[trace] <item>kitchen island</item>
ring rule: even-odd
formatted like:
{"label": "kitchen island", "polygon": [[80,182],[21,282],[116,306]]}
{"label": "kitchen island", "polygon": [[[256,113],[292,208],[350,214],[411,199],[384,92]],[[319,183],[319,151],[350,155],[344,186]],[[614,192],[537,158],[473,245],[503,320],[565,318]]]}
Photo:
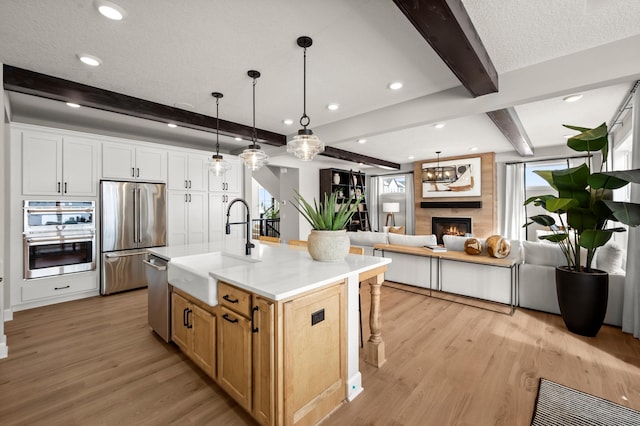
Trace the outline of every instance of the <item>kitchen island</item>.
{"label": "kitchen island", "polygon": [[351,254],[344,261],[327,263],[313,261],[304,247],[255,242],[251,255],[245,257],[243,241],[228,239],[220,244],[155,248],[151,253],[168,261],[168,281],[173,286],[172,339],[198,365],[262,424],[315,424],[346,400],[352,400],[363,390],[359,368],[359,284],[369,284],[372,299],[370,321],[372,333],[365,345],[365,359],[378,367],[384,362],[384,343],[381,336],[379,316],[380,289],[389,259]]}

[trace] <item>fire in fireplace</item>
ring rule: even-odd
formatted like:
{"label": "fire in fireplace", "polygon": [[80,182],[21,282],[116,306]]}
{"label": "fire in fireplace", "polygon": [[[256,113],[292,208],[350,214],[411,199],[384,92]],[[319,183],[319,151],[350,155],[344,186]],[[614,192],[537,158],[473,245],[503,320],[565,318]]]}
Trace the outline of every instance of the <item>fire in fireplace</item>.
{"label": "fire in fireplace", "polygon": [[443,244],[443,235],[465,236],[466,235],[471,234],[472,230],[471,225],[471,218],[455,217],[432,217],[432,231],[436,236],[438,244]]}

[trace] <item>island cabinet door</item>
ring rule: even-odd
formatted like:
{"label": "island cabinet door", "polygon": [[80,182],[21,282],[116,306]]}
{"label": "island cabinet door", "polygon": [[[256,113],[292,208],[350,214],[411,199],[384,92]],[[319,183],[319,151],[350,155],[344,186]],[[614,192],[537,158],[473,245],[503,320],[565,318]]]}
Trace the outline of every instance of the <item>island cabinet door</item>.
{"label": "island cabinet door", "polygon": [[192,358],[196,364],[206,372],[210,377],[215,378],[215,372],[216,368],[215,364],[216,344],[215,338],[216,332],[216,317],[209,312],[195,305],[191,305],[192,313],[191,317],[192,331]]}
{"label": "island cabinet door", "polygon": [[274,303],[254,295],[254,300],[252,313],[253,327],[253,372],[254,376],[253,385],[253,416],[261,425],[269,425],[274,423],[275,397],[275,382],[274,375],[275,371],[274,310]]}
{"label": "island cabinet door", "polygon": [[284,373],[284,424],[309,425],[316,424],[339,405],[346,397],[346,324],[345,285],[342,283],[317,291],[285,303],[283,309],[284,337],[283,341],[284,359],[283,365]]}
{"label": "island cabinet door", "polygon": [[186,353],[188,353],[190,348],[190,341],[191,335],[189,327],[188,329],[189,306],[189,302],[184,298],[175,292],[172,292],[172,340]]}
{"label": "island cabinet door", "polygon": [[218,381],[221,387],[230,395],[246,410],[251,412],[252,355],[251,350],[251,321],[221,305],[220,310],[221,317],[218,323]]}

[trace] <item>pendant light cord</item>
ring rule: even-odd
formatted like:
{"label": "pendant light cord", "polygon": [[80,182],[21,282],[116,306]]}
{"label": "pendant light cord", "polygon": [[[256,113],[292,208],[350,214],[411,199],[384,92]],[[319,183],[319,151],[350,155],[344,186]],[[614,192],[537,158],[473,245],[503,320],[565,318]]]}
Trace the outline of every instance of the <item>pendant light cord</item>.
{"label": "pendant light cord", "polygon": [[305,130],[310,123],[310,119],[306,113],[306,54],[308,48],[304,47],[303,62],[303,114],[300,119],[300,123]]}
{"label": "pendant light cord", "polygon": [[256,79],[254,76],[253,81],[253,132],[252,136],[253,142],[253,149],[257,143],[257,135],[255,121],[255,93]]}
{"label": "pendant light cord", "polygon": [[219,155],[219,98],[216,97],[216,155]]}

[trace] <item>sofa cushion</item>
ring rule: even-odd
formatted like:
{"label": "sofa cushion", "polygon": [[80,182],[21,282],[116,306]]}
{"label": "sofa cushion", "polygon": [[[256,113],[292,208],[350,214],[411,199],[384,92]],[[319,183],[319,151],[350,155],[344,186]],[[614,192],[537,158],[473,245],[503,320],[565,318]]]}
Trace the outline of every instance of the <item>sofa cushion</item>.
{"label": "sofa cushion", "polygon": [[389,244],[411,246],[419,247],[431,245],[436,245],[437,241],[435,235],[408,235],[388,233]]}
{"label": "sofa cushion", "polygon": [[624,268],[625,254],[624,250],[615,242],[611,242],[604,245],[596,250],[595,262],[594,267],[609,273],[610,274],[625,274]]}
{"label": "sofa cushion", "polygon": [[366,231],[359,231],[357,232],[346,232],[349,236],[351,245],[366,246],[372,246],[375,244],[388,244],[387,234],[378,232]]}
{"label": "sofa cushion", "polygon": [[559,245],[544,243],[527,241],[523,241],[524,257],[525,263],[532,264],[550,266],[554,267],[566,265],[567,263],[566,259]]}

